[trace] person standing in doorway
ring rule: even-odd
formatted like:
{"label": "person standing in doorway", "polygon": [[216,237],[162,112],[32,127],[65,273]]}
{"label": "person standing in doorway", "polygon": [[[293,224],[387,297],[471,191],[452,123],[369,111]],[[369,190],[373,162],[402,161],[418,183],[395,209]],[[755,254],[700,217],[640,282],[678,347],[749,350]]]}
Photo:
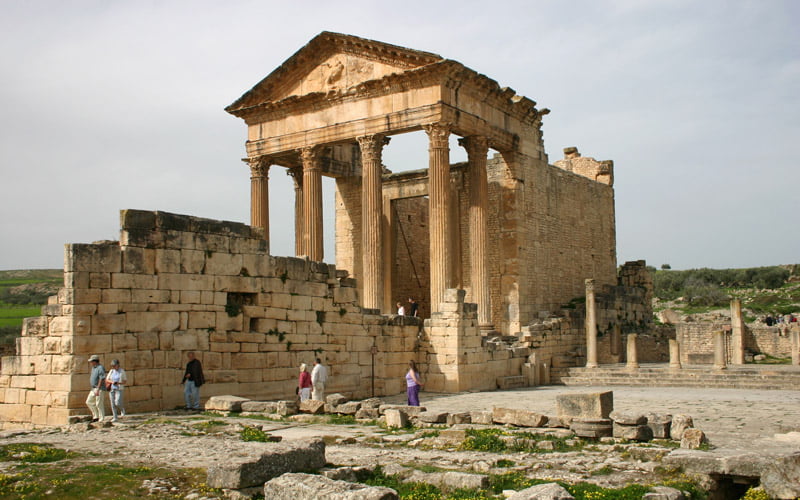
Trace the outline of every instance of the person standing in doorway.
{"label": "person standing in doorway", "polygon": [[88,359],[91,366],[90,381],[90,391],[86,400],[86,404],[92,413],[92,422],[102,421],[105,416],[103,391],[105,391],[105,383],[106,373],[104,367],[100,363],[100,359],[98,355],[93,355]]}
{"label": "person standing in doorway", "polygon": [[195,357],[195,353],[191,351],[187,353],[188,360],[182,383],[184,386],[184,395],[187,410],[200,410],[200,393],[199,388],[205,383],[201,362]]}
{"label": "person standing in doorway", "polygon": [[109,398],[113,416],[112,422],[117,422],[119,417],[125,417],[123,397],[123,388],[127,381],[125,370],[121,368],[119,360],[115,359],[111,363],[111,369],[106,377],[106,383],[109,393]]}
{"label": "person standing in doorway", "polygon": [[414,317],[418,317],[418,313],[419,307],[418,303],[412,298],[411,297],[408,299],[409,305],[409,310],[408,315]]}
{"label": "person standing in doorway", "polygon": [[420,375],[413,360],[409,360],[409,369],[406,375],[407,389],[407,401],[409,406],[420,406],[419,395],[420,390],[423,386]]}
{"label": "person standing in doorway", "polygon": [[314,367],[311,374],[312,390],[312,399],[319,401],[324,401],[324,394],[328,376],[327,368],[322,364],[320,358],[316,358]]}
{"label": "person standing in doorway", "polygon": [[298,393],[301,402],[311,399],[311,393],[312,381],[311,376],[308,372],[306,363],[302,363],[300,366],[300,373],[298,381]]}

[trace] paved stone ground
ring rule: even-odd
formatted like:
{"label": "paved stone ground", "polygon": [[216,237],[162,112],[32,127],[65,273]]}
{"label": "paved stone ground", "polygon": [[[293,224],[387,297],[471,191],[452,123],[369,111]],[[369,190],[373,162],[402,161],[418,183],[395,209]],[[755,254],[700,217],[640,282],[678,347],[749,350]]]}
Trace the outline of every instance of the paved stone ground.
{"label": "paved stone ground", "polygon": [[[422,393],[420,397],[422,405],[430,409],[453,412],[457,411],[490,410],[493,406],[528,409],[555,416],[555,402],[557,394],[614,391],[614,409],[659,413],[686,414],[693,416],[695,427],[703,430],[715,446],[753,451],[755,446],[765,451],[785,449],[790,446],[800,450],[800,391],[722,389],[716,388],[689,388],[667,387],[647,388],[614,386],[594,387],[544,386],[514,390],[474,393],[448,394]],[[403,395],[384,399],[389,402],[401,403],[405,400]],[[773,438],[777,434],[786,434],[793,432],[797,433]]]}

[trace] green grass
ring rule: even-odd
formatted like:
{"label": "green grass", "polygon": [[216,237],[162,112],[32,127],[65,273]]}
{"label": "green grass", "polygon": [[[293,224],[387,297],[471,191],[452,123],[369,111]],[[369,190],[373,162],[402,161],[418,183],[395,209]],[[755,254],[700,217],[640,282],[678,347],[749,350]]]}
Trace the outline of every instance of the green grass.
{"label": "green grass", "polygon": [[35,317],[41,315],[41,306],[27,306],[5,305],[0,305],[0,327],[21,327],[23,323],[23,319],[29,317]]}

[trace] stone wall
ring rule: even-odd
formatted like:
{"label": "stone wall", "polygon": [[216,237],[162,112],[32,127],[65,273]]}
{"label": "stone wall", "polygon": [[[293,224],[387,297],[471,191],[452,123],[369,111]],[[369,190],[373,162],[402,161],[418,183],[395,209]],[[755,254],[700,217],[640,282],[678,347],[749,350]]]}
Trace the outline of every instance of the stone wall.
{"label": "stone wall", "polygon": [[391,295],[394,302],[400,301],[408,310],[408,298],[413,297],[419,305],[418,315],[422,318],[430,317],[430,268],[428,256],[429,242],[428,197],[400,198],[391,202],[394,233],[389,237],[393,240],[392,277],[392,286]]}
{"label": "stone wall", "polygon": [[[713,332],[722,330],[726,331],[726,349],[728,363],[732,358],[732,352],[730,322],[682,322],[675,325],[677,339],[680,345],[682,363],[697,364],[713,364],[714,355]],[[781,328],[775,327],[745,325],[744,340],[745,351],[755,354],[765,354],[779,358],[791,358],[791,337],[788,331]]]}
{"label": "stone wall", "polygon": [[464,303],[464,291],[449,290],[444,308],[423,326],[419,319],[366,313],[360,307],[355,281],[332,265],[295,258],[269,256],[260,231],[245,225],[156,212],[128,210],[121,212],[121,241],[65,246],[65,287],[44,306],[40,317],[26,319],[17,346],[17,356],[3,357],[0,378],[0,427],[66,424],[70,416],[86,414],[90,354],[98,354],[106,366],[117,357],[127,372],[126,406],[130,412],[170,409],[183,404],[181,380],[188,351],[195,351],[203,365],[207,380],[201,391],[204,398],[225,393],[265,400],[293,398],[300,363],[311,363],[320,356],[331,372],[328,390],[357,398],[370,397],[373,379],[376,396],[404,392],[408,360],[417,360],[430,389],[447,391],[495,388],[497,377],[519,374],[527,352],[509,350],[493,352],[484,347],[475,320],[475,306]]}

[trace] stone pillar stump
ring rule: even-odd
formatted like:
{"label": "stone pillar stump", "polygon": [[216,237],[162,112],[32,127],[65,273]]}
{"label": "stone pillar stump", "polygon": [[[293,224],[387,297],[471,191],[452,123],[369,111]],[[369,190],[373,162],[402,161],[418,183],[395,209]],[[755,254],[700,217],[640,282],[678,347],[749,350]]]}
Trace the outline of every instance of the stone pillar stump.
{"label": "stone pillar stump", "polygon": [[587,355],[586,368],[595,368],[598,366],[597,355],[597,333],[596,310],[596,305],[594,287],[595,282],[594,279],[585,279],[586,298],[585,303],[586,312],[585,323],[586,339]]}
{"label": "stone pillar stump", "polygon": [[743,318],[740,299],[735,298],[731,300],[730,306],[731,308],[731,317],[732,335],[731,339],[732,355],[731,365],[742,365],[745,363],[744,356],[744,320]]}
{"label": "stone pillar stump", "polygon": [[725,331],[713,331],[714,349],[714,368],[719,370],[726,369],[727,367],[725,343]]}
{"label": "stone pillar stump", "polygon": [[638,354],[637,345],[638,335],[634,333],[627,335],[627,359],[626,368],[630,370],[634,370],[639,368],[638,358]]}
{"label": "stone pillar stump", "polygon": [[669,339],[669,349],[670,361],[669,365],[671,369],[681,369],[682,365],[680,359],[680,345],[677,340],[673,339]]}

